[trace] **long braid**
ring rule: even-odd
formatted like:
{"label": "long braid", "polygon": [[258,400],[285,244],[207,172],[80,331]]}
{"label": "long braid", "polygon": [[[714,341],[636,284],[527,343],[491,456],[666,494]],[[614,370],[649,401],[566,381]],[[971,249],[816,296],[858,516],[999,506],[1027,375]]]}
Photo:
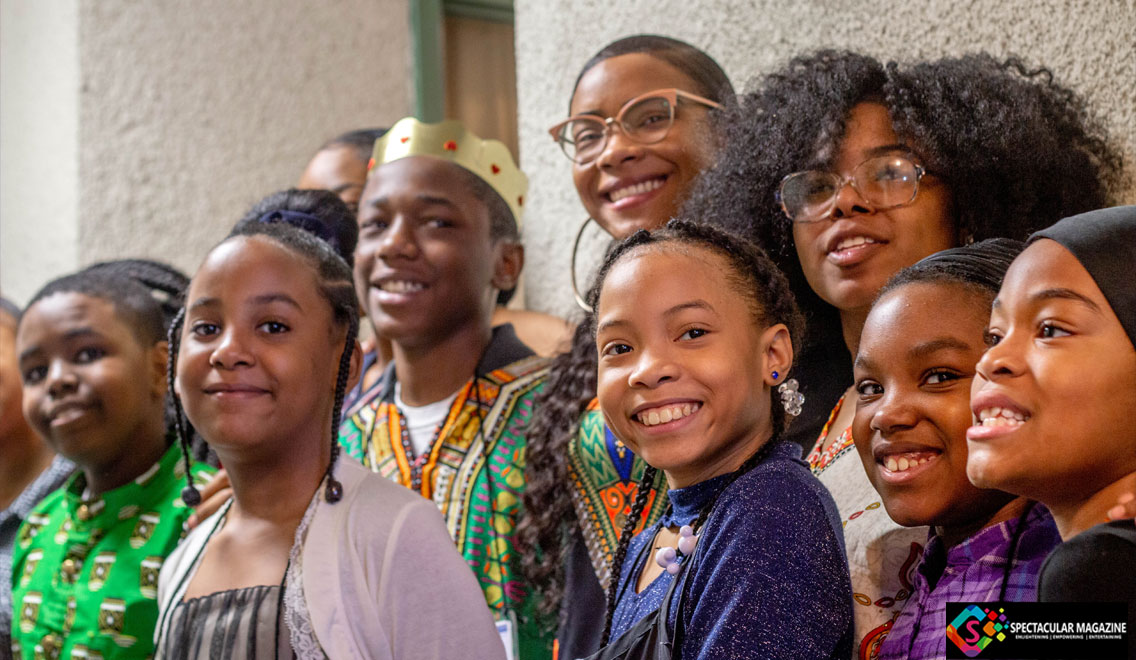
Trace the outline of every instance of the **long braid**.
{"label": "long braid", "polygon": [[192,431],[175,390],[177,358],[180,347],[180,336],[185,317],[185,309],[181,308],[175,315],[168,331],[167,379],[170,399],[173,405],[173,425],[182,453],[187,484],[181,495],[183,502],[190,507],[195,507],[202,502],[201,494],[194,485],[191,471],[192,459],[189,441]]}
{"label": "long braid", "polygon": [[358,328],[358,317],[352,310],[350,316],[344,348],[340,359],[333,405],[331,428],[331,453],[329,463],[325,472],[327,483],[325,489],[325,500],[329,503],[338,502],[342,497],[342,485],[334,478],[333,471],[340,452],[338,438],[343,402],[346,392],[351,360]]}
{"label": "long braid", "polygon": [[607,605],[601,647],[608,644],[610,637],[616,603],[621,572],[635,527],[637,526],[651,494],[654,489],[654,483],[657,472],[656,468],[648,465],[644,470],[636,491],[636,497],[622,529],[618,545],[613,557],[612,573],[607,592]]}

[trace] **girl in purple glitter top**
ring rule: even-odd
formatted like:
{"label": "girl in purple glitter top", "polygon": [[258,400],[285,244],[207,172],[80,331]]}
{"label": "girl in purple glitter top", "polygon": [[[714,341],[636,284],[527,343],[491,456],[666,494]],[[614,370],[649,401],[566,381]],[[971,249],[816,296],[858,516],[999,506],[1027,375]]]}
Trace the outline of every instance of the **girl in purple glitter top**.
{"label": "girl in purple glitter top", "polygon": [[[705,225],[673,220],[663,230],[637,232],[615,249],[601,269],[588,300],[595,310],[599,403],[612,431],[649,465],[616,552],[613,583],[609,593],[605,640],[616,640],[592,658],[661,657],[659,640],[685,658],[846,658],[851,655],[852,599],[839,520],[831,497],[800,459],[799,447],[781,439],[788,410],[798,408],[794,399],[785,406],[773,390],[783,383],[793,361],[792,338],[801,322],[785,278],[760,250],[744,240]],[[670,505],[659,521],[630,539],[647,500],[655,469],[665,473]],[[629,648],[649,655],[627,656]]]}

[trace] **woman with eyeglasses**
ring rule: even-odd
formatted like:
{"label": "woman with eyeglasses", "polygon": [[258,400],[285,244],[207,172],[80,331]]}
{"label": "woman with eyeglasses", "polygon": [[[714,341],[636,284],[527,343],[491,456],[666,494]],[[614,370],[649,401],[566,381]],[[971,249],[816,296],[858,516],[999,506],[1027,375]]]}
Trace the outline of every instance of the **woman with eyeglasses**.
{"label": "woman with eyeglasses", "polygon": [[[850,429],[855,407],[845,389],[852,384],[851,363],[866,315],[878,291],[894,273],[939,250],[993,237],[1022,238],[1062,217],[1108,205],[1123,178],[1120,155],[1078,95],[1055,83],[1048,69],[1028,70],[1015,58],[1002,63],[984,54],[900,66],[849,52],[824,51],[792,59],[785,67],[758,80],[730,114],[725,132],[729,136],[715,168],[698,183],[688,208],[707,221],[741,219],[740,231],[756,239],[783,267],[808,318],[808,335],[799,367],[807,414],[831,409],[828,421],[808,457],[811,468],[832,493],[842,517],[855,601],[858,657],[872,658],[911,589],[911,576],[919,561],[928,530],[901,528],[889,519],[854,450]],[[921,463],[904,459],[885,469],[897,481]]]}
{"label": "woman with eyeglasses", "polygon": [[[660,227],[677,212],[697,176],[714,161],[718,145],[716,126],[719,109],[734,102],[734,90],[723,70],[707,53],[681,41],[656,35],[637,35],[620,39],[604,47],[583,66],[569,99],[568,116],[549,131],[568,159],[585,218],[575,244],[592,221],[618,241],[639,230]],[[607,430],[596,399],[597,355],[587,321],[579,324],[570,350],[555,359],[527,437],[525,515],[518,527],[527,577],[543,591],[544,612],[553,623],[559,620],[559,658],[578,658],[599,649],[613,557],[645,465]],[[661,516],[666,498],[652,500],[635,532]],[[577,291],[588,283],[576,280],[574,247],[572,282]]]}

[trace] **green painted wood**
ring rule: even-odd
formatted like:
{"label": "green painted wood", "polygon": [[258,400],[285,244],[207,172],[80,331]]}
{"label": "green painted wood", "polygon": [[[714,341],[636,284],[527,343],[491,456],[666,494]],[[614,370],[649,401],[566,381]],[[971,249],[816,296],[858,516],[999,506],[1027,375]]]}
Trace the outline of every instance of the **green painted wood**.
{"label": "green painted wood", "polygon": [[446,15],[451,15],[509,24],[514,23],[514,5],[513,0],[443,0],[444,11]]}
{"label": "green painted wood", "polygon": [[413,76],[415,88],[414,113],[419,120],[427,122],[438,122],[444,118],[445,98],[443,47],[443,0],[410,0],[410,20],[413,66]]}

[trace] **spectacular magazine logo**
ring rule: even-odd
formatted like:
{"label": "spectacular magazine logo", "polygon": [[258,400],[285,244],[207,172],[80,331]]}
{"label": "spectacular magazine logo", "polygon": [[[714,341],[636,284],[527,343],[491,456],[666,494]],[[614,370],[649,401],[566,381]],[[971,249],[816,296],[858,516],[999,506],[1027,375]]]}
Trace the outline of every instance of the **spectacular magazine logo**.
{"label": "spectacular magazine logo", "polygon": [[947,638],[968,658],[975,657],[993,642],[1006,640],[1005,630],[1008,626],[1008,621],[1003,608],[994,609],[972,604],[962,610],[947,627],[946,632]]}
{"label": "spectacular magazine logo", "polygon": [[1091,658],[1098,660],[1127,657],[1128,638],[1131,633],[1127,628],[1130,603],[1028,603],[999,602],[995,603],[946,603],[946,658],[953,659],[980,657],[984,660],[1019,658]]}

